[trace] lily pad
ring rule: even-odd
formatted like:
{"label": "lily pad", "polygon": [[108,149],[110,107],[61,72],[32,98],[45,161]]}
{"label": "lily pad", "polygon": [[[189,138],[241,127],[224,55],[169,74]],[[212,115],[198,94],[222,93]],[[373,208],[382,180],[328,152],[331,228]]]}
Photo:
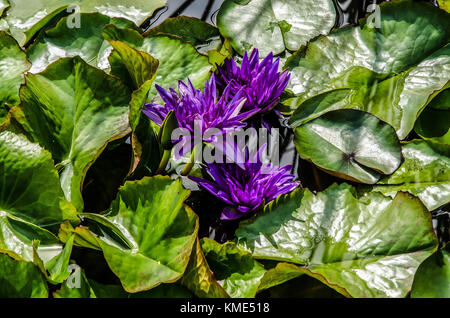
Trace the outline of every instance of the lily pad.
{"label": "lily pad", "polygon": [[108,57],[112,49],[108,43],[101,35],[102,29],[109,24],[113,24],[119,27],[132,28],[137,29],[133,22],[127,20],[122,18],[113,18],[97,13],[80,13],[80,28],[69,27],[68,19],[72,17],[65,17],[60,20],[55,27],[43,32],[38,38],[27,50],[27,54],[32,64],[30,72],[34,73],[38,73],[42,71],[50,64],[60,58],[67,57],[80,56],[88,63],[101,69],[109,69]]}
{"label": "lily pad", "polygon": [[335,25],[336,14],[333,2],[329,0],[304,0],[300,1],[292,0],[225,0],[220,9],[217,16],[217,25],[223,37],[230,38],[233,48],[242,56],[245,50],[250,50],[255,47],[260,51],[261,56],[265,56],[271,52],[275,55],[281,53],[286,49],[295,51],[307,44],[307,42],[321,34],[327,34]]}
{"label": "lily pad", "polygon": [[429,139],[441,143],[450,144],[450,88],[447,88],[440,93],[435,97],[432,100],[426,107],[416,122],[414,130],[420,136],[425,139]]}
{"label": "lily pad", "polygon": [[428,3],[407,1],[397,1],[380,4],[381,28],[375,28],[365,20],[360,21],[361,27],[350,27],[338,30],[327,36],[322,36],[309,44],[306,50],[297,52],[288,59],[284,67],[290,69],[291,77],[287,88],[298,97],[282,102],[294,108],[299,107],[298,112],[302,112],[302,102],[320,94],[336,89],[351,89],[356,91],[348,103],[337,101],[340,105],[329,104],[327,108],[355,108],[370,112],[390,124],[395,128],[400,139],[404,139],[412,129],[417,117],[428,102],[429,96],[444,88],[450,77],[450,71],[447,66],[450,60],[450,15]]}
{"label": "lily pad", "polygon": [[181,180],[174,181],[167,177],[158,176],[150,178],[147,177],[135,182],[126,182],[124,186],[120,188],[118,195],[107,214],[106,221],[112,224],[107,226],[125,238],[127,244],[115,240],[105,232],[101,235],[92,235],[101,249],[110,268],[119,278],[125,290],[133,293],[151,289],[163,283],[169,283],[178,280],[183,274],[187,266],[191,252],[198,230],[198,218],[189,207],[183,204],[190,192],[182,187]]}
{"label": "lily pad", "polygon": [[20,48],[16,41],[4,31],[0,31],[0,78],[2,79],[0,85],[0,125],[6,117],[8,109],[5,104],[11,106],[15,106],[19,101],[19,86],[24,83],[24,74],[31,66],[26,57],[25,53]]}
{"label": "lily pad", "polygon": [[[185,81],[189,78],[195,87],[203,87],[205,82],[209,77],[212,66],[208,63],[208,57],[199,53],[191,44],[178,39],[160,35],[148,37],[143,37],[137,32],[131,29],[120,29],[112,25],[108,25],[103,32],[103,36],[109,41],[120,41],[135,49],[148,53],[159,61],[159,66],[153,83],[161,86],[165,88],[176,87],[179,80]],[[156,89],[153,87],[150,91],[149,101],[157,94]]]}
{"label": "lily pad", "polygon": [[440,250],[427,259],[419,268],[416,274],[411,294],[411,298],[450,298],[450,248],[448,247]]}
{"label": "lily pad", "polygon": [[60,173],[60,182],[66,198],[74,204],[78,210],[82,210],[83,206],[81,191],[84,178],[89,167],[104,149],[109,141],[120,138],[128,134],[130,130],[128,123],[128,105],[130,98],[130,93],[126,86],[118,79],[90,66],[79,57],[61,59],[52,64],[43,73],[26,75],[26,84],[20,89],[21,105],[11,110],[11,118],[6,125],[7,129],[24,133],[31,141],[38,142],[45,148],[50,151]]}
{"label": "lily pad", "polygon": [[371,114],[355,110],[344,110],[330,111],[322,116],[299,127],[294,130],[295,137],[294,142],[297,150],[301,157],[312,162],[320,168],[335,176],[354,181],[371,184],[376,183],[380,178],[382,174],[391,174],[399,167],[402,161],[401,148],[394,129]]}
{"label": "lily pad", "polygon": [[450,202],[450,158],[437,152],[425,141],[418,140],[402,144],[402,152],[405,159],[402,165],[391,176],[383,178],[372,189],[381,192],[386,195],[395,196],[397,191],[403,191],[408,192],[418,197],[430,211],[440,207]]}
{"label": "lily pad", "polygon": [[[35,0],[31,1],[21,0],[9,0],[11,5],[7,12],[6,21],[8,22],[10,31],[19,42],[22,45],[28,42],[39,29],[46,25],[49,20],[61,13],[69,14],[76,11],[72,6],[79,6],[79,12],[98,12],[113,18],[125,18],[139,25],[152,15],[155,10],[165,5],[166,0],[154,0],[150,1],[144,0],[138,0],[131,2],[126,2],[119,0],[110,0],[106,1],[96,0],[85,1],[81,0]],[[72,15],[73,23],[75,18]]]}
{"label": "lily pad", "polygon": [[230,297],[224,288],[219,284],[210,268],[208,263],[202,251],[199,240],[197,239],[194,245],[187,268],[181,280],[181,284],[187,288],[198,297],[203,298],[228,298]]}
{"label": "lily pad", "polygon": [[4,222],[8,219],[11,223],[13,218],[8,217],[11,215],[32,223],[36,226],[47,226],[60,223],[67,219],[73,221],[77,219],[75,209],[65,198],[60,186],[57,172],[50,154],[37,144],[29,142],[26,138],[4,130],[0,135],[0,174],[2,178],[0,185],[0,213]]}
{"label": "lily pad", "polygon": [[219,30],[215,27],[197,18],[184,16],[181,16],[173,18],[169,18],[159,25],[146,31],[144,34],[145,37],[149,37],[157,35],[170,35],[175,36],[186,42],[191,43],[200,53],[205,53],[211,50],[220,50],[222,43],[220,36]]}
{"label": "lily pad", "polygon": [[266,272],[263,266],[254,260],[251,254],[245,251],[241,251],[234,243],[228,242],[224,244],[220,244],[212,240],[204,238],[201,242],[201,247],[208,263],[213,272],[215,277],[231,297],[246,298],[251,298],[255,297],[260,282]]}
{"label": "lily pad", "polygon": [[19,261],[12,259],[8,255],[0,254],[0,298],[48,298],[48,291],[46,282],[44,277],[37,267],[32,262]]}
{"label": "lily pad", "polygon": [[359,297],[405,297],[411,289],[415,273],[420,264],[436,250],[438,242],[433,230],[430,214],[418,199],[406,193],[398,193],[394,199],[375,192],[357,197],[355,189],[346,184],[334,185],[315,195],[308,190],[299,189],[289,194],[278,198],[267,206],[262,213],[247,221],[242,222],[236,233],[239,247],[251,252],[255,258],[276,260],[299,264],[306,274],[316,278],[346,296]]}

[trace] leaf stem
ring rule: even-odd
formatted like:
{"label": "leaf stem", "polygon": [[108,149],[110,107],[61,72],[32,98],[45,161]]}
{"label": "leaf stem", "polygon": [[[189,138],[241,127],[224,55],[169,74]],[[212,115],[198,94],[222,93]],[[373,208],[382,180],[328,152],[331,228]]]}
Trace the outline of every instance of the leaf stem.
{"label": "leaf stem", "polygon": [[169,150],[165,149],[167,150],[164,150],[163,156],[155,173],[156,175],[158,174],[162,174],[162,172],[164,172],[168,162],[170,158],[171,153],[171,149]]}
{"label": "leaf stem", "polygon": [[195,163],[195,151],[194,153],[195,146],[191,151],[190,159],[189,160],[184,167],[180,173],[183,176],[185,176],[189,174],[189,173],[192,169]]}

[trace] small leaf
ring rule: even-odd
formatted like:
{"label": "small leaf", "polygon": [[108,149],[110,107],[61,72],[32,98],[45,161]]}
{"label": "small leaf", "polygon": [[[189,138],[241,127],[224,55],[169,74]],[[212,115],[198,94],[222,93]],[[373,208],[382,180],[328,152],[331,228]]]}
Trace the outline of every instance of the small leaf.
{"label": "small leaf", "polygon": [[254,260],[251,254],[245,251],[241,251],[234,243],[228,242],[222,245],[212,240],[206,238],[201,240],[201,246],[206,259],[213,272],[215,277],[231,297],[238,298],[251,298],[255,297],[260,282],[266,272],[263,266]]}
{"label": "small leaf", "polygon": [[199,240],[197,239],[194,245],[186,271],[181,280],[181,284],[187,288],[198,297],[203,298],[228,298],[230,297],[223,287],[219,284],[214,276],[214,274],[211,270],[202,251]]}
{"label": "small leaf", "polygon": [[185,16],[180,16],[173,18],[169,18],[165,20],[159,25],[150,29],[144,33],[145,38],[157,35],[170,35],[175,36],[186,42],[190,43],[201,53],[206,53],[211,50],[219,50],[222,45],[219,30],[210,24],[203,21],[197,18]]}
{"label": "small leaf", "polygon": [[299,127],[294,130],[295,136],[294,142],[297,150],[301,157],[308,160],[329,173],[348,180],[371,184],[376,183],[383,174],[391,174],[399,167],[402,161],[401,148],[394,129],[371,114],[355,110],[338,110],[329,112],[322,116]]}
{"label": "small leaf", "polygon": [[448,247],[440,250],[431,256],[424,262],[421,265],[417,271],[411,293],[411,298],[450,298],[450,248]]}
{"label": "small leaf", "polygon": [[48,291],[46,282],[44,277],[37,267],[31,262],[18,261],[11,258],[8,255],[0,254],[0,298],[48,298]]}
{"label": "small leaf", "polygon": [[21,105],[12,110],[10,120],[5,124],[5,128],[23,133],[32,141],[37,142],[51,152],[60,172],[60,182],[66,198],[72,202],[78,210],[82,210],[83,206],[81,191],[85,175],[90,166],[110,141],[123,137],[130,132],[128,121],[128,104],[130,100],[130,93],[126,86],[118,79],[107,74],[102,71],[87,64],[79,57],[61,59],[52,64],[43,73],[26,75],[26,83],[20,90]]}

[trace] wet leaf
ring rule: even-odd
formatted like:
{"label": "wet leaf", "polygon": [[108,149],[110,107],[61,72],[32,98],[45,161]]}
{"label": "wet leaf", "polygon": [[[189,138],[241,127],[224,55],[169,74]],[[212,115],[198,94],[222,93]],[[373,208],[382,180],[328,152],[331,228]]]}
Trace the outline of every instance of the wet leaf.
{"label": "wet leaf", "polygon": [[408,192],[420,198],[426,207],[431,211],[450,202],[450,158],[435,151],[427,142],[418,140],[402,144],[402,150],[405,160],[398,170],[393,174],[380,180],[372,189],[381,192],[386,195],[395,196],[397,191],[403,191]]}
{"label": "wet leaf", "polygon": [[120,80],[86,64],[80,57],[61,59],[50,65],[43,73],[26,75],[26,85],[22,86],[20,91],[21,105],[12,110],[10,122],[5,127],[14,131],[23,132],[31,140],[38,143],[51,152],[60,173],[61,185],[67,199],[73,203],[79,211],[84,207],[81,192],[84,177],[89,167],[100,154],[109,141],[120,138],[129,133],[130,129],[128,125],[128,103],[130,99],[130,92]]}
{"label": "wet leaf", "polygon": [[312,162],[320,168],[335,176],[354,181],[371,184],[376,183],[383,174],[391,174],[398,168],[402,161],[401,148],[394,129],[371,114],[354,110],[336,110],[328,113],[294,130],[295,137],[294,143],[300,156]]}
{"label": "wet leaf", "polygon": [[405,297],[411,289],[415,273],[420,264],[436,250],[438,241],[433,231],[430,214],[419,200],[406,193],[398,193],[394,199],[387,197],[375,192],[360,196],[355,193],[355,189],[346,184],[338,185],[334,184],[323,192],[314,195],[308,190],[299,189],[288,195],[282,196],[268,205],[260,215],[242,223],[236,233],[239,247],[251,252],[255,258],[276,260],[299,264],[305,273],[316,278],[346,296],[359,297]]}
{"label": "wet leaf", "polygon": [[450,30],[449,14],[427,3],[407,1],[396,1],[380,4],[380,14],[381,28],[375,28],[365,20],[361,21],[361,27],[348,27],[336,31],[327,36],[323,36],[310,43],[305,51],[298,51],[286,61],[285,68],[291,69],[291,78],[287,88],[298,96],[283,102],[294,109],[298,107],[297,114],[298,118],[306,118],[316,111],[311,105],[303,108],[302,102],[323,93],[336,89],[351,89],[353,93],[345,102],[335,98],[335,103],[319,106],[316,110],[354,108],[370,112],[390,124],[395,128],[400,139],[404,139],[412,129],[415,121],[423,108],[428,102],[429,96],[444,88],[450,77],[448,66],[450,59],[450,48],[449,44]]}
{"label": "wet leaf", "polygon": [[259,49],[261,57],[270,53],[279,54],[286,49],[296,51],[320,34],[327,34],[335,24],[335,9],[332,1],[326,0],[304,0],[300,1],[290,0],[253,0],[247,1],[225,0],[217,14],[217,24],[220,31],[223,36],[230,39],[233,47],[239,54],[243,55],[245,50],[249,51],[254,47]]}

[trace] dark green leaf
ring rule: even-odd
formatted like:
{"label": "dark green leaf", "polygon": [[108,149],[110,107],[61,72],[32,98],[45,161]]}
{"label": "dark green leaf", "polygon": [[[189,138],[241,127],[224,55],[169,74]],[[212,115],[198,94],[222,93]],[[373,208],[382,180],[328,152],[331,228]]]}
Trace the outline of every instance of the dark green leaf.
{"label": "dark green leaf", "polygon": [[219,30],[210,24],[196,18],[183,16],[173,18],[169,18],[159,25],[146,31],[144,35],[146,37],[154,36],[159,34],[172,35],[192,44],[200,53],[205,53],[211,50],[218,50],[222,45]]}
{"label": "dark green leaf", "polygon": [[130,98],[130,92],[120,80],[86,64],[80,57],[61,59],[49,66],[44,72],[37,74],[26,74],[26,85],[22,86],[20,91],[21,103],[20,107],[12,110],[12,118],[6,128],[24,132],[29,139],[39,143],[51,152],[59,170],[62,188],[67,198],[76,206],[78,210],[82,210],[83,206],[81,191],[84,178],[89,167],[99,155],[106,146],[108,142],[122,137],[129,133],[130,129],[128,123],[128,105]]}
{"label": "dark green leaf", "polygon": [[0,298],[47,298],[48,294],[47,285],[44,277],[37,267],[33,263],[14,260],[7,255],[0,254]]}
{"label": "dark green leaf", "polygon": [[206,259],[216,278],[231,297],[244,298],[251,298],[255,297],[260,282],[266,271],[263,266],[254,260],[251,254],[236,247],[234,243],[228,242],[222,245],[212,240],[204,238],[201,242],[201,246]]}
{"label": "dark green leaf", "polygon": [[450,298],[450,248],[448,247],[440,250],[431,256],[424,262],[421,265],[417,271],[411,293],[411,297],[416,298]]}

